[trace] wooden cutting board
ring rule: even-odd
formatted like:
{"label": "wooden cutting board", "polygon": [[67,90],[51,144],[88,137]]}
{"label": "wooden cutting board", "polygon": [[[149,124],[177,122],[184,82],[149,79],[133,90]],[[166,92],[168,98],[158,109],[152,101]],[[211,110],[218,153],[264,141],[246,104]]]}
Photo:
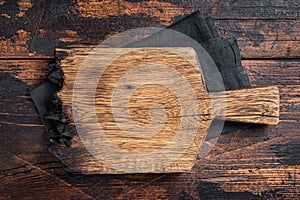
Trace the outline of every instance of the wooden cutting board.
{"label": "wooden cutting board", "polygon": [[61,65],[65,75],[65,85],[59,96],[63,102],[64,108],[76,129],[79,137],[75,137],[75,144],[60,151],[65,163],[75,171],[98,174],[184,172],[191,169],[207,133],[211,122],[215,118],[222,118],[230,121],[272,125],[279,124],[279,92],[277,86],[266,86],[212,93],[207,92],[196,53],[192,48],[73,48],[69,49],[56,49],[57,57],[62,57]]}

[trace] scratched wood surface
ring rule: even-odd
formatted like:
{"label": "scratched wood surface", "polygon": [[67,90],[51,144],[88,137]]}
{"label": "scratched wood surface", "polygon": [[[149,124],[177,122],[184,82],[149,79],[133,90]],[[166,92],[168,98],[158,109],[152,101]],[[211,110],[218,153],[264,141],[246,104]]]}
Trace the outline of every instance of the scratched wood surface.
{"label": "scratched wood surface", "polygon": [[[1,0],[0,5],[0,67],[1,71],[0,86],[1,97],[0,106],[1,163],[0,168],[1,176],[0,199],[8,199],[41,197],[48,199],[76,198],[81,199],[152,199],[156,198],[167,199],[256,199],[269,198],[300,199],[300,139],[299,134],[300,94],[299,2],[293,0],[255,1],[251,0],[237,1],[180,0],[140,1],[90,1],[93,5],[87,1],[59,1]],[[78,43],[96,43],[111,34],[131,28],[147,26],[165,26],[196,10],[200,9],[204,14],[212,14],[222,35],[237,37],[243,58],[243,64],[247,69],[252,85],[278,85],[281,96],[280,124],[276,126],[256,126],[222,135],[211,153],[205,158],[198,160],[190,173],[172,174],[95,175],[67,174],[58,159],[47,151],[48,140],[34,107],[27,94],[26,87],[37,83],[44,78],[48,60],[52,58],[55,48]],[[117,12],[111,10],[117,8]],[[31,191],[25,193],[25,189]]]}
{"label": "scratched wood surface", "polygon": [[[201,69],[196,52],[191,48],[95,48],[91,51],[90,47],[82,47],[78,48],[56,49],[56,55],[60,57],[65,56],[60,62],[65,75],[65,86],[58,94],[62,101],[64,109],[72,122],[76,118],[77,124],[87,124],[88,128],[78,130],[77,133],[81,135],[81,140],[76,137],[76,143],[71,147],[55,148],[54,153],[59,152],[59,157],[68,167],[69,171],[88,174],[107,174],[144,173],[149,172],[158,173],[185,172],[190,171],[200,150],[213,118],[223,118],[227,121],[271,125],[277,125],[279,121],[279,92],[277,86],[262,86],[208,94],[200,70]],[[133,162],[129,154],[121,156],[109,146],[110,141],[120,149],[133,153],[140,154],[161,150],[160,154],[155,153],[140,159],[139,163],[151,162],[166,163],[156,169],[138,164],[133,164],[131,169],[124,168],[123,165],[129,166]],[[104,162],[94,157],[98,152],[107,153]],[[151,111],[151,107],[159,105],[164,109],[166,116],[156,109]],[[162,152],[169,158],[173,157],[173,161],[164,161],[160,160]],[[102,64],[111,60],[115,60],[107,68]],[[100,136],[102,132],[110,140],[106,142]],[[186,137],[194,138],[186,147]],[[100,80],[95,71],[103,70]],[[89,154],[87,150],[93,149],[96,154]],[[87,145],[89,141],[93,141],[96,145]],[[85,72],[80,68],[85,62]],[[96,88],[95,97],[90,93]],[[172,139],[175,145],[167,145]],[[184,125],[184,121],[189,121],[189,126]],[[184,135],[175,140],[175,135]],[[82,132],[87,133],[83,140]],[[128,100],[125,94],[130,94]],[[128,112],[129,116],[123,115]],[[98,130],[101,125],[102,131]],[[184,145],[185,150],[181,151]]]}

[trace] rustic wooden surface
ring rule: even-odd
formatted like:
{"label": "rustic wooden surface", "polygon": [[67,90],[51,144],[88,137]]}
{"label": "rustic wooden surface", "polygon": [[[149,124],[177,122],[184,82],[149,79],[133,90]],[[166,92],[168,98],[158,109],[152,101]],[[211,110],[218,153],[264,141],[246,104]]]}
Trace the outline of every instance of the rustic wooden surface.
{"label": "rustic wooden surface", "polygon": [[[155,1],[120,1],[116,4],[105,1],[93,1],[97,8],[91,6],[85,1],[54,1],[4,0],[0,2],[0,58],[0,69],[23,81],[12,79],[6,80],[9,75],[1,72],[0,131],[1,138],[0,195],[2,199],[30,198],[43,196],[44,199],[62,198],[87,199],[130,199],[134,198],[147,199],[155,198],[168,199],[254,199],[271,198],[300,199],[300,139],[299,135],[300,99],[300,66],[299,29],[300,25],[299,2],[293,0],[255,1],[251,0],[237,1],[180,0],[172,1],[165,0]],[[153,174],[111,175],[101,176],[93,175],[67,174],[58,160],[47,151],[48,140],[32,103],[27,96],[26,83],[32,85],[44,79],[48,60],[52,58],[54,48],[76,43],[96,43],[110,34],[131,28],[147,26],[163,26],[169,24],[199,8],[203,13],[212,14],[223,35],[237,37],[243,58],[243,64],[247,70],[253,85],[278,85],[281,96],[280,124],[276,126],[256,126],[222,135],[213,150],[206,158],[198,160],[190,173],[174,174]],[[111,13],[109,8],[117,8],[118,12]],[[23,190],[30,190],[25,194]]]}

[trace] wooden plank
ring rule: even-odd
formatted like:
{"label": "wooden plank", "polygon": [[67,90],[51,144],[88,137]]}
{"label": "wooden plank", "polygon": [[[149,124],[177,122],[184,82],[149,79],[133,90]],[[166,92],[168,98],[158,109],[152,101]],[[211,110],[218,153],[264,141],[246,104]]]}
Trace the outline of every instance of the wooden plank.
{"label": "wooden plank", "polygon": [[91,199],[93,198],[85,194],[81,191],[75,188],[61,180],[47,173],[22,159],[15,156],[9,153],[4,153],[0,155],[0,173],[1,171],[0,180],[0,199],[30,199],[34,198],[41,199],[65,199],[63,198],[72,199]]}
{"label": "wooden plank", "polygon": [[292,85],[296,86],[300,84],[300,80],[299,76],[300,72],[299,66],[300,62],[299,60],[244,60],[242,64],[246,67],[250,80],[254,85],[271,84],[275,84],[281,87],[286,87],[284,86]]}
{"label": "wooden plank", "polygon": [[[64,179],[66,178],[66,174],[61,164],[57,158],[50,153],[48,151],[49,140],[33,103],[29,97],[27,89],[28,85],[15,78],[11,77],[10,74],[0,71],[0,100],[0,135],[1,139],[0,152],[7,152],[12,153],[25,160],[35,165],[48,172],[55,174],[59,177]],[[29,62],[23,62],[26,69],[32,66]],[[14,65],[22,62],[15,60]]]}
{"label": "wooden plank", "polygon": [[255,19],[299,19],[300,15],[299,14],[299,6],[300,6],[299,2],[291,0],[284,1],[278,0],[273,1],[269,0],[263,1],[256,0],[254,1],[250,0],[240,1],[234,0],[236,1],[232,1],[226,0],[228,1],[219,1],[214,4],[211,9],[213,15],[217,16],[217,18],[226,19],[250,19],[248,18]]}
{"label": "wooden plank", "polygon": [[300,20],[232,20],[216,20],[216,24],[220,31],[223,36],[228,37],[233,37],[237,38],[242,57],[246,59],[249,58],[258,58],[257,52],[259,52],[259,59],[265,58],[269,59],[274,58],[300,58],[300,45],[299,40]]}
{"label": "wooden plank", "polygon": [[[258,34],[252,33],[252,27],[246,28],[248,29],[242,31],[238,29],[229,29],[228,27],[224,30],[222,26],[220,30],[229,36],[233,36],[238,38],[239,46],[241,50],[241,54],[243,58],[258,58],[257,52],[260,52],[260,58],[298,58],[300,54],[299,49],[299,41],[296,40],[294,35],[284,34],[278,33],[278,38],[273,38],[271,33],[270,39],[264,32],[263,34],[257,33]],[[51,39],[53,36],[52,32],[51,35],[45,35],[43,39],[40,38],[41,46],[29,47],[38,53],[30,53],[27,48],[22,51],[18,49],[18,45],[5,41],[6,48],[13,48],[7,52],[3,47],[0,57],[4,58],[24,58],[28,57],[37,58],[52,58],[56,47],[62,47],[71,44],[81,43],[84,41],[61,42],[55,46],[50,46],[46,44],[49,43],[56,42],[53,40],[57,40],[61,37],[65,37],[62,35],[56,34],[56,38]],[[89,43],[95,44],[102,41],[104,37],[99,37],[97,41],[97,39],[86,38],[84,42]],[[284,24],[276,28],[275,32],[285,29]],[[299,28],[291,29],[295,34],[299,32]],[[236,22],[231,24],[235,25],[233,26],[238,26],[238,22]],[[30,42],[30,40],[26,40],[25,43]],[[46,43],[41,40],[47,40],[47,43]],[[98,30],[95,30],[95,34],[97,34]],[[259,29],[258,32],[263,30],[265,29]],[[34,40],[39,42],[39,39]],[[237,35],[241,33],[241,36]]]}
{"label": "wooden plank", "polygon": [[245,20],[241,20],[237,19],[233,20],[221,20],[215,19],[216,26],[217,26],[221,34],[226,37],[235,37],[238,41],[242,41],[253,40],[253,42],[276,41],[296,41],[300,40],[300,37],[298,33],[300,28],[300,19],[292,20],[255,20],[251,19]]}
{"label": "wooden plank", "polygon": [[[0,149],[0,199],[15,199],[26,198],[28,199],[32,197],[46,199],[60,198],[63,196],[71,198],[77,196],[84,199],[89,199],[91,198],[64,181],[67,177],[60,162],[47,150],[49,142],[48,138],[46,134],[32,102],[28,96],[27,85],[19,80],[12,77],[7,73],[0,71],[0,131],[1,142]],[[33,66],[27,62],[22,62],[26,66]],[[15,65],[19,62],[15,60]],[[48,190],[44,190],[45,186]]]}
{"label": "wooden plank", "polygon": [[49,61],[47,60],[26,60],[22,59],[24,60],[0,60],[0,71],[6,72],[12,75],[16,78],[31,86],[36,85],[41,82],[45,79],[48,73],[48,69],[47,65]]}
{"label": "wooden plank", "polygon": [[[205,0],[199,1],[179,1],[175,2],[161,1],[156,1],[150,3],[146,1],[138,2],[129,2],[124,0],[116,2],[98,1],[56,1],[51,4],[43,1],[33,2],[22,10],[16,1],[6,1],[1,5],[0,30],[6,30],[0,33],[0,43],[2,47],[0,50],[0,58],[20,58],[24,57],[39,58],[47,58],[54,55],[54,49],[58,47],[63,47],[67,45],[80,43],[97,44],[110,35],[115,33],[120,32],[133,28],[155,26],[163,26],[168,25],[180,19],[186,14],[191,13],[198,8],[202,8],[206,12],[213,2]],[[297,16],[299,4],[293,0],[285,1],[249,1],[244,2],[238,1],[224,1],[214,4],[213,9],[213,15],[219,25],[222,32],[229,33],[226,35],[238,37],[242,55],[245,58],[257,58],[260,51],[259,58],[296,58],[300,56],[298,39],[299,27],[299,15]],[[227,17],[235,20],[223,20]],[[112,12],[109,8],[113,8],[116,12]]]}

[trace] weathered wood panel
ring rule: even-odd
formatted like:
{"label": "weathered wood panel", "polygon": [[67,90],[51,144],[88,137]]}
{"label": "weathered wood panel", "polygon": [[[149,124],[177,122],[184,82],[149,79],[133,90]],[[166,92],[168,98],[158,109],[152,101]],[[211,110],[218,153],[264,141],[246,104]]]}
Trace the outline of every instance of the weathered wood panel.
{"label": "weathered wood panel", "polygon": [[63,198],[72,199],[91,199],[93,198],[78,189],[48,173],[35,166],[20,158],[9,153],[2,152],[0,156],[0,198],[3,199],[65,199]]}
{"label": "weathered wood panel", "polygon": [[[234,36],[238,38],[243,58],[296,58],[300,56],[299,48],[298,33],[300,32],[299,25],[299,3],[293,0],[285,1],[227,1],[217,2],[204,0],[200,1],[189,1],[185,2],[179,1],[132,1],[43,1],[26,1],[22,4],[14,1],[3,1],[0,7],[0,44],[2,47],[0,50],[0,57],[4,58],[29,57],[35,58],[42,57],[53,56],[55,48],[77,43],[89,43],[96,44],[100,42],[109,35],[133,28],[153,26],[163,26],[168,25],[180,19],[186,14],[192,13],[199,8],[205,13],[209,13],[212,6],[212,13],[218,24],[221,31],[229,36]],[[257,50],[261,52],[259,56],[256,54]]]}
{"label": "weathered wood panel", "polygon": [[41,82],[45,79],[48,73],[48,69],[47,65],[49,61],[50,60],[26,60],[23,59],[19,60],[0,60],[0,71],[5,72],[6,72],[12,75],[16,78],[22,81],[30,86],[36,85]]}
{"label": "weathered wood panel", "polygon": [[[1,95],[0,102],[1,121],[10,122],[0,124],[1,144],[1,153],[11,151],[26,160],[55,176],[68,181],[72,185],[97,199],[127,199],[138,198],[185,199],[214,199],[219,198],[242,199],[270,199],[274,198],[299,199],[299,159],[300,151],[299,132],[300,114],[299,60],[247,60],[242,63],[247,69],[253,85],[278,84],[281,95],[281,123],[276,127],[257,126],[223,135],[220,138],[217,145],[206,160],[199,160],[191,173],[168,175],[86,176],[74,175],[68,178],[64,173],[63,166],[52,155],[46,152],[48,140],[31,102],[19,97],[17,102],[14,98]],[[291,0],[263,0],[230,1],[208,0],[164,0],[155,8],[146,9],[152,4],[145,1],[140,4],[127,4],[122,0],[120,4],[128,14],[118,15],[108,17],[110,10],[102,11],[107,17],[99,18],[99,10],[91,8],[93,18],[85,17],[90,11],[85,6],[77,7],[85,1],[67,1],[3,0],[0,4],[0,58],[44,57],[48,55],[53,56],[53,49],[75,43],[97,43],[109,34],[135,27],[150,26],[164,26],[183,17],[184,14],[190,13],[199,8],[206,14],[211,13],[216,20],[222,34],[237,37],[244,58],[272,59],[299,58],[299,1]],[[34,75],[38,68],[34,61],[26,63],[21,60],[15,61],[5,61],[5,70],[13,73],[14,67],[8,69],[9,64],[13,66],[21,63],[22,69],[32,69]],[[4,187],[6,193],[1,193],[0,198],[21,197]],[[62,199],[68,195],[63,188],[55,197]],[[31,76],[20,72],[17,77],[25,80]],[[15,162],[15,156],[9,156],[9,162]],[[49,182],[43,178],[39,178],[46,186]],[[138,0],[129,0],[126,2],[141,2]],[[24,179],[15,180],[15,185]],[[106,8],[117,8],[111,4]],[[24,177],[22,170],[18,177]],[[30,190],[33,195],[39,192]],[[8,90],[2,87],[1,92]],[[27,155],[23,152],[34,152]],[[36,146],[41,146],[34,151]],[[1,163],[6,160],[1,158]],[[19,183],[23,188],[23,182]],[[9,175],[5,173],[4,178]]]}
{"label": "weathered wood panel", "polygon": [[212,14],[217,16],[217,18],[228,19],[250,19],[248,18],[257,19],[299,19],[300,15],[299,10],[300,3],[298,1],[288,0],[287,1],[275,0],[276,1],[268,0],[263,1],[257,0],[242,0],[244,1],[236,0],[231,1],[217,1],[212,7]]}
{"label": "weathered wood panel", "polygon": [[[44,170],[52,173],[63,179],[67,177],[59,162],[55,157],[55,156],[48,152],[48,148],[49,140],[36,110],[28,94],[27,89],[28,85],[15,78],[11,77],[9,73],[5,73],[0,70],[0,135],[1,139],[0,152],[9,152]],[[32,65],[27,62],[15,61],[14,65],[23,63],[20,67],[30,68]],[[3,69],[0,63],[0,68]],[[6,66],[6,62],[3,64]]]}

